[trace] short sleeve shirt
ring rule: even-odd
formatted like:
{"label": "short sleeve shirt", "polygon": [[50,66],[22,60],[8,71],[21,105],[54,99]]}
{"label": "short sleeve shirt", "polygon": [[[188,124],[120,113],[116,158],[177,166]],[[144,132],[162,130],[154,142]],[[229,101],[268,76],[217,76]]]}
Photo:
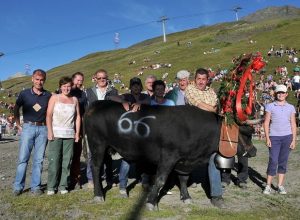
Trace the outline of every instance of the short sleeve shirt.
{"label": "short sleeve shirt", "polygon": [[270,132],[270,136],[284,136],[292,134],[291,121],[291,116],[296,113],[295,108],[294,106],[286,102],[284,105],[280,105],[276,102],[272,102],[266,106],[266,110],[265,111],[270,113],[271,115]]}
{"label": "short sleeve shirt", "polygon": [[189,104],[191,105],[198,106],[199,102],[202,102],[212,106],[216,106],[217,102],[217,96],[213,89],[208,87],[206,87],[204,91],[199,90],[195,85],[196,84],[189,84],[185,92],[185,95]]}
{"label": "short sleeve shirt", "polygon": [[45,122],[46,120],[46,115],[48,104],[48,102],[51,96],[51,93],[45,90],[39,95],[35,93],[34,92],[32,88],[28,89],[26,89],[20,92],[20,93],[16,101],[16,105],[22,107],[23,115],[23,120],[25,121],[38,122]]}

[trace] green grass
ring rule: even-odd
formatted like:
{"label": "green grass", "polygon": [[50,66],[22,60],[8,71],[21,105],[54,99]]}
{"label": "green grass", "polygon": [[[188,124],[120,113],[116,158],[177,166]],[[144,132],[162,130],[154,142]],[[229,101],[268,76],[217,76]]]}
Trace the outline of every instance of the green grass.
{"label": "green grass", "polygon": [[[300,212],[298,207],[300,194],[295,182],[298,174],[297,163],[300,154],[299,143],[296,150],[292,151],[289,161],[289,172],[287,178],[287,186],[290,191],[288,195],[284,196],[273,194],[269,196],[262,195],[260,187],[249,180],[249,187],[245,192],[232,184],[226,190],[224,194],[225,203],[228,208],[224,210],[220,210],[212,206],[204,191],[201,187],[193,188],[188,189],[193,199],[193,203],[189,205],[183,204],[179,199],[180,190],[176,187],[172,188],[173,195],[163,197],[159,203],[158,207],[159,211],[155,211],[151,212],[144,209],[143,203],[138,203],[146,198],[142,196],[142,189],[140,185],[136,185],[130,192],[130,197],[127,199],[120,198],[118,188],[113,188],[106,193],[106,201],[102,203],[95,203],[93,200],[93,192],[89,190],[72,191],[71,193],[64,195],[57,194],[53,196],[43,195],[39,197],[32,197],[28,191],[17,197],[13,197],[10,189],[1,190],[0,197],[0,216],[15,219],[53,219],[57,220],[66,219],[133,219],[138,211],[139,214],[137,219],[181,219],[187,220],[200,219],[250,220],[271,219],[298,219]],[[254,140],[254,143],[258,150],[257,156],[249,160],[249,166],[263,176],[267,165],[268,152],[263,141]],[[290,187],[292,183],[295,187]],[[5,211],[2,207],[6,207]],[[293,179],[291,175],[295,176]]]}

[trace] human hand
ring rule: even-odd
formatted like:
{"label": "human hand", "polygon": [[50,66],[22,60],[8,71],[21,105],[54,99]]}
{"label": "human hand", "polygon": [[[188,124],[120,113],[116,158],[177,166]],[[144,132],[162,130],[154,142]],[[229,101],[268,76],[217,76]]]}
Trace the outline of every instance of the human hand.
{"label": "human hand", "polygon": [[122,102],[123,108],[124,106],[125,111],[129,111],[130,107],[129,108],[129,103],[128,102],[124,102],[123,104]]}
{"label": "human hand", "polygon": [[48,140],[50,141],[54,140],[54,137],[53,132],[48,132]]}
{"label": "human hand", "polygon": [[74,140],[76,144],[79,140],[80,136],[80,135],[76,133],[75,136],[75,140]]}
{"label": "human hand", "polygon": [[21,134],[22,132],[22,126],[21,125],[17,125],[18,133]]}
{"label": "human hand", "polygon": [[296,142],[297,141],[293,140],[290,145],[290,149],[294,150],[296,146]]}
{"label": "human hand", "polygon": [[271,142],[269,138],[267,138],[266,141],[266,146],[270,148],[271,148]]}
{"label": "human hand", "polygon": [[136,112],[140,110],[141,104],[135,103],[131,105],[132,109],[132,112]]}

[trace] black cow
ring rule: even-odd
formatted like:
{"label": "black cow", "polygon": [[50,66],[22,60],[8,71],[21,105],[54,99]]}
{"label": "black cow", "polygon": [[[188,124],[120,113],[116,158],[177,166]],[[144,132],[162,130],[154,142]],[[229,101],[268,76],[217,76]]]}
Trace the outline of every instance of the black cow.
{"label": "black cow", "polygon": [[142,106],[141,110],[137,112],[126,112],[121,104],[109,101],[95,101],[87,111],[85,117],[85,128],[87,135],[89,145],[92,155],[92,168],[94,184],[94,190],[95,200],[103,201],[103,187],[99,177],[100,169],[103,159],[108,147],[112,147],[115,150],[128,161],[142,162],[146,162],[157,165],[156,175],[154,185],[148,196],[147,204],[154,206],[157,202],[158,193],[165,183],[168,176],[173,169],[179,173],[181,195],[183,200],[187,200],[191,198],[188,193],[187,186],[188,175],[197,165],[206,164],[212,154],[218,150],[222,118],[216,114],[202,110],[193,106],[177,106],[173,107],[161,106]]}

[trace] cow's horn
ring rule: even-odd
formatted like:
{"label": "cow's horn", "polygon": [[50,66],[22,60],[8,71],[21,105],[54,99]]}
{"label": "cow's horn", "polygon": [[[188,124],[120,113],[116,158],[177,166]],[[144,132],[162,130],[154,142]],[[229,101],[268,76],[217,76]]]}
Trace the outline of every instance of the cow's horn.
{"label": "cow's horn", "polygon": [[250,125],[255,125],[260,123],[260,121],[261,123],[263,119],[253,119],[251,120],[249,119],[245,121],[245,124]]}

